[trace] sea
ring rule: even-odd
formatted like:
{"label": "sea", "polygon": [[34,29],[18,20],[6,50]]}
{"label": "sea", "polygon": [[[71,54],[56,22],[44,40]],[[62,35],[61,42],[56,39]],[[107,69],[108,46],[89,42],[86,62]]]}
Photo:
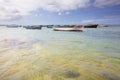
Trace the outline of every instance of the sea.
{"label": "sea", "polygon": [[12,28],[0,27],[0,80],[120,80],[120,26],[110,26],[108,27],[88,28],[84,28],[84,32],[73,32],[55,31],[54,32],[52,28],[48,28],[44,27],[40,30],[36,30],[20,28]]}

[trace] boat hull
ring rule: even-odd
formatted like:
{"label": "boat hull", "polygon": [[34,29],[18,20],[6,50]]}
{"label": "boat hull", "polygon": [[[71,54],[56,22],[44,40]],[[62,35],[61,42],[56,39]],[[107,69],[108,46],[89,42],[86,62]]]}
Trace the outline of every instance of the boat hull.
{"label": "boat hull", "polygon": [[26,26],[23,28],[30,29],[37,29],[41,30],[42,27],[40,26],[35,27],[37,26]]}
{"label": "boat hull", "polygon": [[84,30],[80,28],[80,29],[68,28],[53,28],[54,31],[82,31]]}
{"label": "boat hull", "polygon": [[97,28],[98,25],[96,24],[94,25],[85,25],[84,28]]}

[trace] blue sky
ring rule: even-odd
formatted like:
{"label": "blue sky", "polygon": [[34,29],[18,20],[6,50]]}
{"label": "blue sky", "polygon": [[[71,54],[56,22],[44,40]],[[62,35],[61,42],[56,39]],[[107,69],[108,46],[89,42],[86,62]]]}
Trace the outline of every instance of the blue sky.
{"label": "blue sky", "polygon": [[[71,0],[71,2],[68,1],[70,0],[62,0],[60,1],[56,0],[52,0],[52,2],[49,2],[48,0],[44,0],[46,1],[42,3],[41,0],[37,0],[39,1],[37,2],[41,4],[37,4],[34,0],[27,0],[25,1],[29,1],[25,3],[27,4],[23,4],[22,0],[19,3],[19,0],[15,2],[12,1],[14,0],[7,0],[10,2],[4,2],[4,0],[0,0],[0,4],[5,4],[1,6],[0,7],[0,13],[4,15],[1,16],[0,14],[0,24],[24,24],[22,25],[31,24],[120,24],[120,0]],[[48,6],[48,1],[50,5],[51,4],[52,4],[52,8],[49,4]],[[10,4],[10,6],[6,6],[6,4]],[[30,1],[32,2],[30,3],[29,3]],[[38,5],[40,6],[35,6]],[[10,7],[9,9],[8,8],[9,7]],[[6,12],[8,13],[5,13]]]}

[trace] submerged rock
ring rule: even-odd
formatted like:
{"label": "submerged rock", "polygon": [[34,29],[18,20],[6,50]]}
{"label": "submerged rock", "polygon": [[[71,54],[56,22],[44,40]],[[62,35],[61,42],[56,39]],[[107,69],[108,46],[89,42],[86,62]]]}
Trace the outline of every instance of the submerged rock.
{"label": "submerged rock", "polygon": [[63,77],[70,78],[76,78],[80,76],[80,73],[75,71],[70,70],[66,70],[68,71],[65,71],[65,76]]}
{"label": "submerged rock", "polygon": [[106,78],[110,80],[119,80],[119,78],[113,74],[107,73],[103,73],[102,75]]}
{"label": "submerged rock", "polygon": [[67,69],[62,69],[58,68],[60,69],[52,70],[53,71],[49,73],[49,76],[54,77],[58,77],[71,78],[76,78],[80,77],[80,73],[79,72]]}

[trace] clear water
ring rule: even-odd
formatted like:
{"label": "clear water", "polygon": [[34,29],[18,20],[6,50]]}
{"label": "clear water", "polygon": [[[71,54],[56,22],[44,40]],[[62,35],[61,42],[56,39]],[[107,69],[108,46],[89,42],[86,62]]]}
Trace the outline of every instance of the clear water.
{"label": "clear water", "polygon": [[120,80],[120,27],[116,27],[112,26],[114,27],[106,27],[102,28],[90,29],[85,28],[83,32],[58,32],[51,30],[53,29],[44,28],[41,30],[28,30],[21,28],[0,28],[0,80]]}

